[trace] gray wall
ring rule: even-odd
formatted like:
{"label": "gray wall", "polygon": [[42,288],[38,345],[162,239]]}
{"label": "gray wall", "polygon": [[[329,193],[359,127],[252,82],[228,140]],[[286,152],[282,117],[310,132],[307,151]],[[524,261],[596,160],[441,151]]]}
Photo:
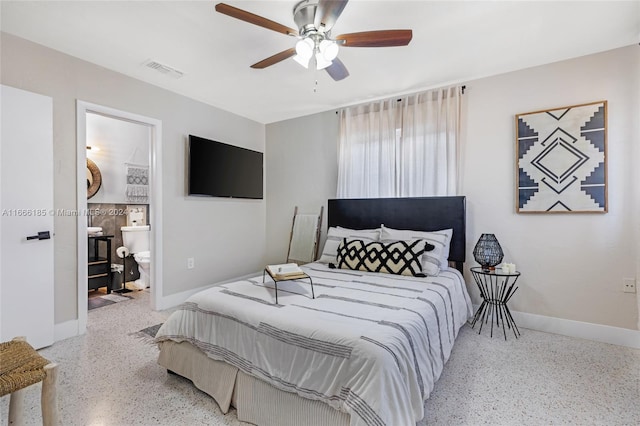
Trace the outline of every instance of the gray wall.
{"label": "gray wall", "polygon": [[266,168],[268,176],[266,189],[268,201],[267,206],[267,258],[269,263],[282,262],[286,260],[288,241],[295,206],[299,206],[299,212],[303,214],[317,214],[324,205],[323,232],[323,239],[326,234],[326,206],[328,198],[335,198],[337,183],[337,146],[339,127],[338,117],[334,110],[322,113],[266,125]]}
{"label": "gray wall", "polygon": [[[462,194],[467,197],[467,268],[474,265],[472,250],[481,232],[495,233],[505,250],[505,261],[516,263],[523,275],[519,281],[519,290],[510,303],[511,308],[517,311],[545,316],[632,329],[636,329],[638,310],[636,294],[622,293],[622,277],[636,277],[640,268],[638,242],[640,194],[640,174],[634,166],[640,159],[638,146],[640,52],[637,45],[598,54],[468,82],[465,96],[466,110]],[[514,118],[516,114],[608,99],[609,113],[608,143],[609,179],[609,214],[522,215],[514,213],[515,137]],[[286,249],[286,237],[293,203],[313,209],[335,195],[337,168],[337,120],[334,111],[267,125],[268,183],[268,256],[272,257]],[[479,303],[479,295],[467,270],[467,280],[474,302]]]}
{"label": "gray wall", "polygon": [[[510,303],[513,309],[527,313],[632,329],[636,329],[638,310],[636,294],[622,293],[623,277],[635,277],[638,263],[638,243],[636,230],[640,224],[637,203],[640,198],[640,175],[636,173],[638,163],[637,136],[640,98],[637,89],[640,76],[640,48],[635,45],[602,53],[468,82],[468,111],[463,193],[469,197],[469,243],[474,244],[482,232],[494,232],[504,248],[506,260],[517,264],[523,274],[519,282],[519,290]],[[515,153],[515,114],[599,101],[608,100],[608,192],[609,212],[605,214],[516,214],[514,197]],[[478,291],[472,288],[476,301]]]}
{"label": "gray wall", "polygon": [[[265,130],[264,125],[142,82],[5,33],[0,33],[1,80],[3,84],[53,97],[54,167],[54,208],[76,210],[76,103],[77,99],[161,120],[163,161],[162,189],[163,197],[163,283],[165,296],[205,286],[221,280],[259,270],[264,266],[266,202],[187,197],[185,190],[185,155],[187,134],[193,134],[264,152]],[[76,219],[72,217],[55,217],[55,324],[77,319],[77,248]],[[186,269],[187,257],[195,257],[195,269]]]}

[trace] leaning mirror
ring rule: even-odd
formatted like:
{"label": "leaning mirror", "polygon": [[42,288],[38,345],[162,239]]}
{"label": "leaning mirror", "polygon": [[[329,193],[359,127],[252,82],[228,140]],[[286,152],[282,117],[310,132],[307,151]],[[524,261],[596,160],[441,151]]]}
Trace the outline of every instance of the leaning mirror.
{"label": "leaning mirror", "polygon": [[89,199],[97,193],[101,186],[101,174],[99,169],[97,165],[91,160],[87,158],[87,199]]}

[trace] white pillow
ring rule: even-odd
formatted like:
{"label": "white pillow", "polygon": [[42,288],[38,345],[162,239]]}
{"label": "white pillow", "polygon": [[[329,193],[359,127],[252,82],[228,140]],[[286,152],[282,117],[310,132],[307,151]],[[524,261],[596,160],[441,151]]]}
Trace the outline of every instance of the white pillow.
{"label": "white pillow", "polygon": [[380,229],[355,230],[341,227],[331,227],[328,229],[327,238],[322,253],[318,262],[325,263],[336,263],[338,248],[344,238],[359,239],[368,242],[380,241]]}
{"label": "white pillow", "polygon": [[409,230],[398,230],[386,227],[382,224],[380,240],[386,243],[393,241],[404,240],[406,241],[420,239],[424,239],[435,247],[432,251],[425,252],[422,257],[422,262],[423,272],[428,275],[437,275],[440,271],[448,266],[448,260],[450,247],[450,243],[454,229],[448,229],[430,232]]}

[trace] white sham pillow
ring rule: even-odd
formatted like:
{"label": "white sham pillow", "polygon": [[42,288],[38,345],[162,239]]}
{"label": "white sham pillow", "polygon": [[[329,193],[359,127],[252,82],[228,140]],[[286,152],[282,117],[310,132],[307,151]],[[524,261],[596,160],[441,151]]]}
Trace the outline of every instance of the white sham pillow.
{"label": "white sham pillow", "polygon": [[338,248],[344,238],[355,239],[359,239],[368,242],[375,242],[380,241],[380,229],[374,229],[356,230],[339,227],[331,227],[328,229],[327,238],[322,253],[318,262],[325,263],[336,263]]}
{"label": "white sham pillow", "polygon": [[433,250],[426,252],[422,255],[422,262],[423,272],[428,275],[438,275],[441,270],[447,268],[448,264],[448,260],[453,229],[448,229],[429,232],[424,231],[404,230],[399,230],[386,227],[382,224],[380,241],[387,243],[394,241],[403,240],[407,241],[419,239],[423,239],[435,247]]}

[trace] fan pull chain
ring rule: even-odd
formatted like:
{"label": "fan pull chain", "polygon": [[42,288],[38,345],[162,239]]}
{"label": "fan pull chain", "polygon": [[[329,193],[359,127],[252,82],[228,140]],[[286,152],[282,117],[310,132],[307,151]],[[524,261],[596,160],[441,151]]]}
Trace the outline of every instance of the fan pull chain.
{"label": "fan pull chain", "polygon": [[316,93],[317,93],[318,83],[317,79],[316,78],[314,87],[313,92]]}

